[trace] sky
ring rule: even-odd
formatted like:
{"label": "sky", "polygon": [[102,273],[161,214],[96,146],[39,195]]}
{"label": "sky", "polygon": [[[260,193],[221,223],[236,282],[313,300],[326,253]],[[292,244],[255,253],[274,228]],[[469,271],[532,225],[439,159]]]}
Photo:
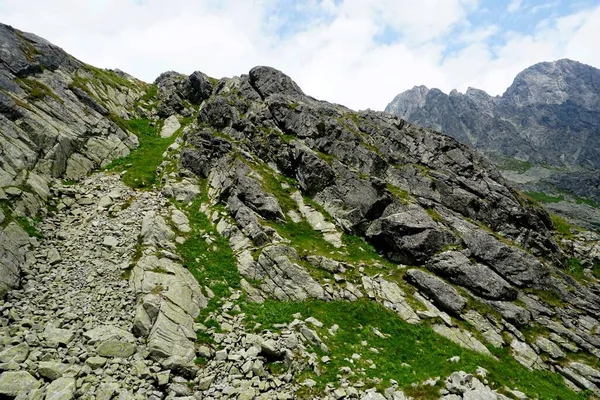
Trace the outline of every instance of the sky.
{"label": "sky", "polygon": [[255,65],[270,65],[290,75],[310,96],[358,109],[382,110],[399,93],[418,85],[438,88],[447,93],[454,88],[463,93],[469,87],[481,88],[492,95],[501,95],[511,83],[518,72],[538,62],[569,58],[600,68],[600,0],[221,0],[0,0],[0,22],[42,36],[81,60],[98,67],[120,69],[150,83],[162,72],[172,70],[189,74],[197,69],[215,78],[245,74]]}

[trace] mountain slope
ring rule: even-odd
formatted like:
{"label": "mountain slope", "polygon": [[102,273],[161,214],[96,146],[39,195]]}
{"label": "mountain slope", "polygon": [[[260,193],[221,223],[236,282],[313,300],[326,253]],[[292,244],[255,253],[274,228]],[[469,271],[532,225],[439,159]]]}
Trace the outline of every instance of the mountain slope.
{"label": "mountain slope", "polygon": [[[0,118],[13,130],[36,118],[45,121],[16,136],[36,155],[31,163],[3,163],[11,178],[0,219],[0,266],[12,272],[4,285],[5,299],[0,305],[0,397],[39,398],[262,398],[374,399],[389,398],[491,398],[524,397],[582,399],[599,392],[599,237],[589,232],[575,233],[509,187],[503,177],[481,155],[449,137],[425,130],[386,113],[354,111],[309,97],[290,77],[270,67],[255,67],[247,75],[217,80],[197,71],[189,76],[167,71],[150,86],[129,77],[83,65],[42,40],[4,26],[17,55],[21,36],[37,44],[36,56],[6,68],[7,85],[20,82],[22,70],[30,81],[50,83],[43,93],[11,91]],[[48,196],[34,210],[21,206],[33,188],[15,179],[38,173],[48,183]],[[60,123],[73,132],[67,153],[44,151],[64,139],[49,128]],[[99,143],[109,142],[114,134],[126,148],[97,158]],[[82,128],[74,132],[67,118],[71,109],[81,110]],[[61,61],[53,70],[35,66],[55,53]],[[48,146],[35,146],[22,138],[39,138],[52,131]],[[63,166],[48,171],[42,165]]]}

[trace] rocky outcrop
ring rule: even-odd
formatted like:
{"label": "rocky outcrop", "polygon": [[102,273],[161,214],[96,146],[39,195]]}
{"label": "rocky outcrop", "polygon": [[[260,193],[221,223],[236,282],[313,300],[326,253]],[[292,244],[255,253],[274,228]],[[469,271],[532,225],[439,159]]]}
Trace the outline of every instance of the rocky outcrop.
{"label": "rocky outcrop", "polygon": [[[180,264],[169,258],[169,252],[162,257],[150,255],[158,250],[168,251],[174,248],[175,234],[167,224],[164,218],[153,211],[145,213],[140,236],[142,248],[149,254],[142,257],[133,268],[131,282],[139,299],[139,303],[136,309],[133,330],[135,334],[147,340],[147,345],[151,356],[169,369],[182,370],[189,375],[194,376],[196,368],[193,362],[196,357],[194,343],[196,336],[194,328],[194,321],[200,310],[207,306],[207,301],[192,274]],[[186,215],[173,209],[174,220],[179,222],[178,227],[189,226]]]}
{"label": "rocky outcrop", "polygon": [[417,269],[411,269],[406,272],[405,279],[417,287],[443,309],[459,315],[466,305],[467,301],[464,297],[459,294],[457,290],[440,279]]}

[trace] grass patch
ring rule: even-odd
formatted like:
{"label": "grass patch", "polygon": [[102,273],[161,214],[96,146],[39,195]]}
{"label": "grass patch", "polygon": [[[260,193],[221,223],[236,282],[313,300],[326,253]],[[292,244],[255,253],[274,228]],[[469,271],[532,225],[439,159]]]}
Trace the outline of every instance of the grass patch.
{"label": "grass patch", "polygon": [[136,85],[128,79],[120,76],[120,75],[113,71],[98,68],[87,65],[86,67],[87,71],[91,73],[94,79],[100,82],[106,86],[111,86],[121,91],[123,87],[126,87],[134,89],[139,89]]}
{"label": "grass patch", "polygon": [[551,214],[552,223],[556,232],[566,238],[572,238],[573,234],[572,230],[577,230],[577,227],[568,222],[567,220],[560,216],[555,214]]}
{"label": "grass patch", "polygon": [[266,165],[253,163],[249,166],[261,175],[263,179],[261,184],[266,193],[275,196],[284,213],[284,214],[292,210],[297,210],[298,208],[296,202],[291,198],[291,194],[298,191],[298,183],[293,179],[280,175],[273,171]]}
{"label": "grass patch", "polygon": [[19,216],[14,219],[30,237],[35,237],[40,239],[44,239],[44,235],[39,231],[35,225],[37,223],[41,221],[37,220],[31,220],[28,218],[23,216]]}
{"label": "grass patch", "polygon": [[549,305],[556,307],[563,308],[567,305],[561,298],[559,294],[554,291],[548,290],[539,290],[530,288],[526,288],[523,292],[537,296],[540,300]]}
{"label": "grass patch", "polygon": [[581,265],[581,261],[577,258],[576,257],[572,257],[567,260],[567,272],[570,274],[583,277],[583,266]]}
{"label": "grass patch", "polygon": [[345,234],[342,235],[342,241],[346,246],[343,248],[337,248],[329,242],[325,240],[322,233],[314,230],[308,222],[304,219],[297,223],[292,221],[284,222],[263,221],[267,225],[275,229],[284,238],[290,241],[289,245],[297,250],[300,257],[312,255],[320,255],[335,260],[349,263],[354,265],[365,263],[371,265],[376,264],[380,264],[395,268],[395,265],[386,260],[378,254],[374,247],[359,237]]}
{"label": "grass patch", "polygon": [[575,196],[575,202],[578,204],[585,204],[594,208],[600,209],[600,203],[597,202],[591,199],[585,198],[586,197]]}
{"label": "grass patch", "polygon": [[149,86],[144,94],[139,99],[139,101],[146,102],[154,102],[158,97],[158,86],[153,84],[151,85],[149,85]]}
{"label": "grass patch", "polygon": [[[179,255],[183,258],[183,264],[194,276],[201,286],[207,286],[214,292],[217,297],[224,297],[229,295],[229,288],[239,289],[241,278],[236,265],[236,259],[229,245],[228,241],[217,232],[206,215],[200,211],[200,200],[196,200],[192,205],[186,208],[187,214],[192,230],[184,243],[177,246]],[[204,237],[208,234],[215,240],[210,245]]]}
{"label": "grass patch", "polygon": [[530,191],[528,192],[524,192],[523,194],[531,200],[534,204],[537,203],[556,203],[564,201],[565,199],[562,195],[556,196],[552,196],[545,193],[539,192],[534,192]]}
{"label": "grass patch", "polygon": [[508,170],[520,173],[525,173],[533,167],[533,164],[529,162],[516,159],[512,158],[502,160],[504,161],[500,164],[502,169]]}
{"label": "grass patch", "polygon": [[[434,376],[446,377],[458,369],[473,373],[479,365],[489,371],[488,380],[496,383],[495,387],[517,387],[531,397],[561,399],[586,399],[587,395],[574,393],[565,386],[560,376],[546,371],[530,371],[516,362],[505,349],[497,351],[499,360],[464,349],[436,334],[427,325],[410,325],[399,319],[396,314],[380,305],[368,300],[361,300],[354,302],[325,302],[319,301],[297,302],[280,302],[269,300],[262,304],[247,303],[242,307],[249,321],[262,324],[261,329],[269,328],[276,324],[292,322],[293,314],[299,312],[304,317],[312,316],[325,324],[318,332],[331,351],[327,355],[332,359],[329,364],[321,365],[321,376],[315,376],[308,371],[298,377],[299,382],[310,376],[318,385],[306,394],[319,396],[328,382],[337,382],[341,367],[349,367],[357,374],[348,379],[371,382],[370,386],[379,386],[379,390],[389,386],[389,379],[395,379],[401,388],[410,388],[413,383],[420,383]],[[422,395],[424,399],[440,397],[437,390],[431,391],[421,386],[410,390]],[[326,329],[338,323],[339,329],[336,335],[329,337]],[[384,339],[374,334],[372,328],[376,328],[389,337]],[[460,356],[459,363],[451,363],[446,360],[454,356]],[[354,353],[360,354],[362,359],[349,362]],[[379,385],[374,383],[374,378],[381,378],[383,383]],[[372,360],[377,368],[371,369],[368,360]],[[313,348],[319,356],[324,355],[319,349]],[[371,347],[378,349],[379,353],[370,352]],[[364,340],[368,343],[365,347],[360,343]],[[404,362],[411,367],[402,366]]]}
{"label": "grass patch", "polygon": [[4,219],[0,225],[3,228],[7,226],[12,222],[16,223],[31,237],[35,237],[40,239],[44,239],[44,235],[37,229],[36,225],[42,221],[39,218],[31,219],[24,216],[15,216],[9,202],[4,200],[0,200],[0,209],[4,215]]}
{"label": "grass patch", "polygon": [[125,184],[135,189],[150,189],[157,183],[157,176],[156,169],[163,160],[163,154],[170,145],[174,142],[176,135],[168,138],[161,138],[157,128],[152,121],[145,119],[134,119],[136,120],[122,121],[128,130],[134,132],[138,137],[140,144],[138,148],[133,150],[128,156],[115,160],[106,167],[107,170],[119,172],[126,171],[122,179]]}

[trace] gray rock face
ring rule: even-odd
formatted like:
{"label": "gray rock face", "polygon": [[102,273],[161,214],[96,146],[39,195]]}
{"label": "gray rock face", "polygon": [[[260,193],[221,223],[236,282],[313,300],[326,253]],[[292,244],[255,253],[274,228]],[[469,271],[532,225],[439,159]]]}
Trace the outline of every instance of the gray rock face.
{"label": "gray rock face", "polygon": [[438,305],[445,310],[456,314],[460,314],[467,302],[465,298],[460,295],[457,290],[440,279],[432,275],[426,273],[420,270],[412,269],[406,272],[405,279],[431,298]]}

